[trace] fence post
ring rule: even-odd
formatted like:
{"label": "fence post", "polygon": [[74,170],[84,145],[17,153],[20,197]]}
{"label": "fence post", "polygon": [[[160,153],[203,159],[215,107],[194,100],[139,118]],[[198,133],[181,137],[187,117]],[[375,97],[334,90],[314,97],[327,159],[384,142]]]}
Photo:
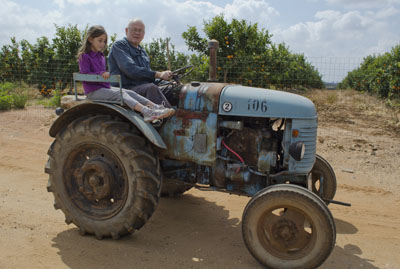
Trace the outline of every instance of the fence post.
{"label": "fence post", "polygon": [[213,39],[208,42],[208,48],[210,49],[210,53],[209,70],[209,77],[208,81],[211,82],[217,82],[216,75],[217,56],[217,50],[219,46],[219,42],[218,41]]}

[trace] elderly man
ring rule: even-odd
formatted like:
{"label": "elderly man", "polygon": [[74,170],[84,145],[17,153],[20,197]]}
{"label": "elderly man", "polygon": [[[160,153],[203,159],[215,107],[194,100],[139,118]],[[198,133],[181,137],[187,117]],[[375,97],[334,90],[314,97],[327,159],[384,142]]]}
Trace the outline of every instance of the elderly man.
{"label": "elderly man", "polygon": [[157,78],[164,80],[169,80],[172,76],[172,72],[168,70],[159,72],[151,70],[150,65],[150,60],[147,54],[140,44],[144,37],[145,33],[145,26],[142,20],[138,19],[132,19],[125,30],[127,36],[123,39],[115,42],[112,47],[108,57],[110,71],[111,75],[121,75],[122,85],[123,88],[130,89],[152,101],[157,104],[162,104],[166,107],[172,107],[163,94],[158,86],[153,83]]}

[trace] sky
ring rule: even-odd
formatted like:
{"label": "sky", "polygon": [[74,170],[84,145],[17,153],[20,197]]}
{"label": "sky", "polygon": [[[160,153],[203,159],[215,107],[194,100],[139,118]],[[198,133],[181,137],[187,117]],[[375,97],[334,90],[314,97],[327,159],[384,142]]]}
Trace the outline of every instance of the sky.
{"label": "sky", "polygon": [[191,26],[195,26],[201,34],[205,22],[223,13],[226,20],[243,19],[252,24],[257,23],[260,29],[266,29],[271,34],[273,43],[285,43],[293,53],[302,53],[320,69],[329,68],[330,76],[325,70],[325,80],[334,81],[343,76],[343,72],[355,67],[368,55],[385,53],[400,43],[400,0],[219,0],[205,0],[201,1],[189,0],[37,0],[0,0],[0,46],[10,44],[10,38],[15,37],[17,41],[25,39],[34,44],[40,36],[54,37],[55,25],[61,26],[76,25],[82,30],[88,25],[100,24],[104,26],[109,34],[116,34],[118,40],[125,36],[125,27],[131,18],[140,18],[146,23],[146,34],[144,42],[149,42],[153,39],[170,37],[176,51],[187,52],[187,48],[181,34]]}

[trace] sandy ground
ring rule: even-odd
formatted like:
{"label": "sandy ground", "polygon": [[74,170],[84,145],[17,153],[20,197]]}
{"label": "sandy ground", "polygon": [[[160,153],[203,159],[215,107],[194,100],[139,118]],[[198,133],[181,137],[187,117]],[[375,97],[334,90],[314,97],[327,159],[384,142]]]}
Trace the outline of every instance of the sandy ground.
{"label": "sandy ground", "polygon": [[[215,268],[262,268],[247,251],[241,236],[241,215],[249,198],[215,192],[192,190],[179,197],[171,198],[162,198],[156,211],[150,221],[137,233],[116,241],[110,239],[98,240],[91,236],[80,236],[75,226],[65,224],[63,212],[53,209],[53,195],[46,191],[48,176],[44,172],[44,166],[47,159],[47,150],[52,140],[48,135],[48,129],[55,116],[52,111],[41,108],[30,107],[22,111],[0,112],[0,268]],[[321,268],[400,268],[400,136],[378,125],[373,117],[360,117],[351,111],[337,113],[326,110],[320,117],[318,152],[330,162],[337,174],[338,188],[335,199],[351,203],[352,207],[330,205],[337,227],[337,239],[334,251]],[[338,120],[344,113],[348,113],[347,120]]]}

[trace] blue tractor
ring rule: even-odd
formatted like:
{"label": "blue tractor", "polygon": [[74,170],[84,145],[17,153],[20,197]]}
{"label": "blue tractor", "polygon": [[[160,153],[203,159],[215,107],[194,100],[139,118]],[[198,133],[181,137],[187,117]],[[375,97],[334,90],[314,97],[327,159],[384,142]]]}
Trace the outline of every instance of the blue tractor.
{"label": "blue tractor", "polygon": [[314,104],[307,98],[286,92],[213,82],[193,82],[182,86],[174,93],[172,102],[176,109],[175,115],[161,124],[146,123],[141,116],[121,105],[94,101],[83,101],[62,113],[51,126],[49,133],[55,139],[48,151],[49,159],[45,169],[49,176],[48,191],[53,193],[55,200],[54,208],[63,210],[67,224],[73,223],[80,228],[80,234],[94,234],[97,238],[110,237],[116,239],[140,229],[150,218],[154,212],[161,196],[179,195],[192,188],[220,191],[252,197],[243,212],[242,229],[244,241],[251,254],[263,265],[273,268],[316,268],[325,261],[334,248],[336,235],[334,220],[326,204],[335,203],[336,177],[329,163],[316,153],[317,129],[317,114]]}

